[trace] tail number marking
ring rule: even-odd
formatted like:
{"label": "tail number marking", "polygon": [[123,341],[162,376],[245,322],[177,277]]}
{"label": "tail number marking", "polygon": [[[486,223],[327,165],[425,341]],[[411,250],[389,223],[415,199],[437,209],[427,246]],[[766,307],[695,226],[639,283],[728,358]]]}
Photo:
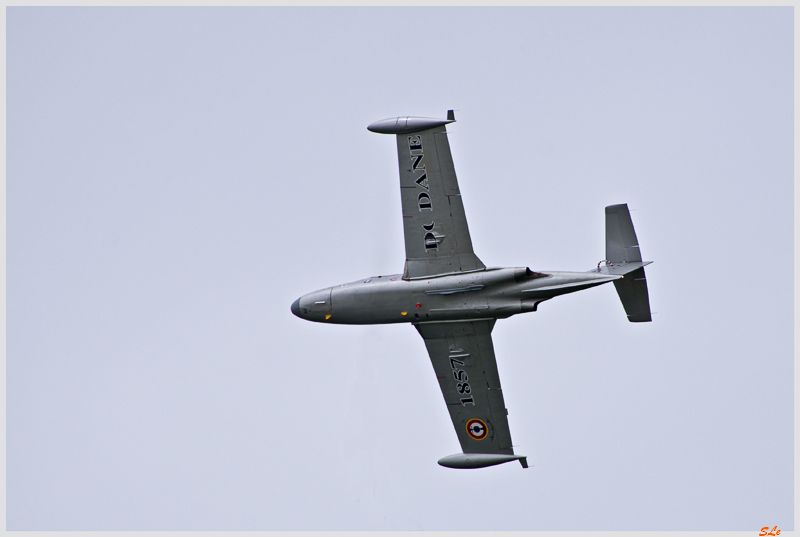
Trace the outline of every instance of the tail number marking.
{"label": "tail number marking", "polygon": [[469,396],[460,399],[462,406],[466,406],[468,404],[475,405],[474,399],[471,393],[471,388],[468,382],[468,375],[465,370],[457,368],[460,366],[464,366],[464,362],[455,358],[458,357],[466,357],[470,355],[461,349],[453,349],[451,351],[450,360],[453,376],[456,381],[456,388],[459,394]]}

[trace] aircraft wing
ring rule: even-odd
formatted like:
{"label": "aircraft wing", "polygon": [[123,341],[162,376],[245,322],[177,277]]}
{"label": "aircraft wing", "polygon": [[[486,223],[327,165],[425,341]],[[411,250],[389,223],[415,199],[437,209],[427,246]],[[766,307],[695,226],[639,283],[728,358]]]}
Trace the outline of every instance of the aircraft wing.
{"label": "aircraft wing", "polygon": [[406,256],[405,279],[481,269],[486,268],[474,253],[447,137],[446,124],[455,121],[451,111],[448,120],[406,117],[383,120],[372,124],[367,128],[375,133],[396,134],[399,167]]}
{"label": "aircraft wing", "polygon": [[525,458],[514,454],[503,396],[498,373],[491,336],[495,320],[478,320],[474,321],[420,323],[414,324],[424,340],[463,453],[440,459],[440,465],[456,467],[481,467],[521,458],[522,467],[528,467]]}

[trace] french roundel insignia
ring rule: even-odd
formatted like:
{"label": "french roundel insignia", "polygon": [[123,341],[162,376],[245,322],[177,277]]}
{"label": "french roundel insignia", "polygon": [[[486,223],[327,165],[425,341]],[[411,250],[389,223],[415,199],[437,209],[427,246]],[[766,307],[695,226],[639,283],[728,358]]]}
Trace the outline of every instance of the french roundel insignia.
{"label": "french roundel insignia", "polygon": [[469,435],[472,439],[479,440],[485,439],[488,433],[488,428],[485,422],[479,419],[472,419],[467,422],[466,428]]}

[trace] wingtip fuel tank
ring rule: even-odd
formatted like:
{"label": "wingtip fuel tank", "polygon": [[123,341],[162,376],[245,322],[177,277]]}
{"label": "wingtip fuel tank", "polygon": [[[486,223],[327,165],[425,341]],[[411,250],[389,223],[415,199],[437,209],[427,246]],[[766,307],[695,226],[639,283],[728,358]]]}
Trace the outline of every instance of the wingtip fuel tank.
{"label": "wingtip fuel tank", "polygon": [[455,119],[440,119],[416,117],[407,116],[405,117],[398,117],[381,120],[371,123],[367,128],[369,131],[383,134],[407,134],[426,130],[455,122]]}
{"label": "wingtip fuel tank", "polygon": [[464,469],[481,468],[510,462],[515,460],[519,460],[523,468],[527,468],[527,457],[519,455],[505,454],[481,453],[460,453],[444,457],[438,461],[439,465],[450,468]]}

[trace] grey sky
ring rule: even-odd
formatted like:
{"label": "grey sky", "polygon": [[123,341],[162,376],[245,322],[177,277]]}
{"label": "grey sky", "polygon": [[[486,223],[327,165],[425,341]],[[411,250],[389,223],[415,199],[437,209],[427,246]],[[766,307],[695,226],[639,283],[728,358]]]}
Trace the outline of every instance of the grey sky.
{"label": "grey sky", "polygon": [[[9,8],[7,16],[7,524],[10,530],[262,530],[757,530],[766,524],[793,531],[793,8],[159,8]],[[646,260],[654,323],[629,324],[611,285],[545,302],[538,311],[498,322],[493,336],[515,450],[533,466],[525,471],[515,464],[474,471],[446,470],[435,461],[460,450],[421,338],[411,326],[329,327],[292,317],[288,306],[303,293],[361,277],[402,271],[404,257],[394,139],[366,131],[369,122],[397,115],[443,116],[449,107],[457,110],[450,141],[476,253],[488,266],[529,266],[535,270],[590,270],[604,255],[603,206],[628,202]]]}

